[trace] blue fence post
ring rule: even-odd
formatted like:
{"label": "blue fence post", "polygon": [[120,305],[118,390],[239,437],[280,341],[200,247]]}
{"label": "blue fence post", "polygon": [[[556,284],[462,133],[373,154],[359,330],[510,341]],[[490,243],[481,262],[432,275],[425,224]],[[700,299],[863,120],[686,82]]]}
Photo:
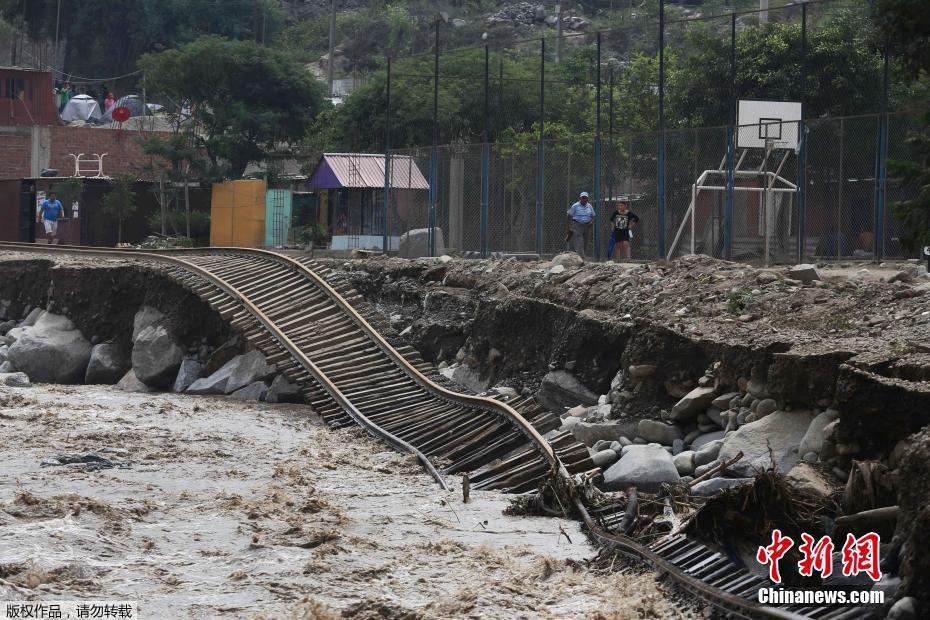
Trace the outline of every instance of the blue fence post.
{"label": "blue fence post", "polygon": [[886,198],[888,127],[888,114],[887,110],[888,90],[888,52],[887,47],[883,50],[883,91],[881,115],[879,121],[877,159],[876,166],[877,171],[876,178],[876,221],[873,245],[873,256],[875,261],[880,261],[884,256]]}
{"label": "blue fence post", "polygon": [[488,254],[488,230],[489,208],[489,122],[490,115],[489,106],[489,47],[485,45],[484,103],[484,126],[481,162],[481,202],[480,225],[480,252],[482,257],[486,258]]}
{"label": "blue fence post", "polygon": [[601,32],[598,30],[596,40],[597,49],[596,56],[596,124],[594,151],[594,210],[595,214],[594,223],[594,253],[595,261],[599,261],[601,257],[600,251],[601,243],[601,230],[600,221],[602,216],[601,209],[601,95]]}
{"label": "blue fence post", "polygon": [[439,47],[440,43],[439,34],[439,20],[435,21],[435,29],[434,70],[433,125],[433,140],[431,152],[430,171],[429,214],[429,228],[428,235],[430,256],[436,256],[436,241],[435,237],[438,170],[438,152],[439,134],[438,111],[439,75]]}
{"label": "blue fence post", "polygon": [[545,85],[545,38],[541,38],[540,80],[539,121],[539,130],[536,207],[536,235],[535,239],[536,251],[541,257],[543,253],[543,199],[545,188],[545,181],[544,177],[545,167],[544,119]]}
{"label": "blue fence post", "polygon": [[798,262],[804,262],[806,254],[806,192],[807,188],[806,175],[806,163],[807,143],[806,126],[803,120],[798,123],[798,131],[800,143],[798,159],[798,245]]}
{"label": "blue fence post", "polygon": [[664,61],[664,12],[665,0],[659,0],[659,77],[658,82],[659,130],[659,139],[657,163],[657,190],[658,250],[659,258],[665,259],[665,247],[666,225],[665,219],[666,203],[665,172],[665,126],[664,93],[665,72]]}
{"label": "blue fence post", "polygon": [[735,131],[733,126],[727,126],[727,133],[726,158],[726,195],[724,215],[724,258],[732,261],[733,233],[734,180],[735,175],[734,171],[735,167]]}
{"label": "blue fence post", "polygon": [[389,247],[389,203],[391,180],[391,86],[392,75],[391,58],[389,54],[387,57],[386,76],[387,80],[386,87],[386,93],[387,97],[385,119],[385,164],[383,204],[383,241],[382,250],[383,254],[387,254]]}

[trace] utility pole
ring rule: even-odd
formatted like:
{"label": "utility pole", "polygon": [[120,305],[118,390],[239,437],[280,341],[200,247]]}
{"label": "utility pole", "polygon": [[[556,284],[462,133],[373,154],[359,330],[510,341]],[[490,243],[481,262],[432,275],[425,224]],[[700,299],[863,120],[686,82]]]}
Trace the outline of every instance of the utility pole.
{"label": "utility pole", "polygon": [[563,10],[561,1],[556,7],[558,17],[557,28],[556,58],[556,63],[561,63],[563,44],[562,38],[563,30]]}
{"label": "utility pole", "polygon": [[768,22],[768,18],[769,0],[760,0],[759,5],[760,12],[759,17],[759,21],[764,24]]}
{"label": "utility pole", "polygon": [[54,62],[50,64],[58,68],[59,44],[59,30],[60,22],[61,4],[61,0],[58,0],[56,17],[55,40],[55,44],[54,51],[55,55]]}
{"label": "utility pole", "polygon": [[331,99],[334,95],[333,89],[334,81],[334,53],[336,30],[336,0],[331,0],[330,30],[329,35],[328,77],[328,84],[329,96]]}

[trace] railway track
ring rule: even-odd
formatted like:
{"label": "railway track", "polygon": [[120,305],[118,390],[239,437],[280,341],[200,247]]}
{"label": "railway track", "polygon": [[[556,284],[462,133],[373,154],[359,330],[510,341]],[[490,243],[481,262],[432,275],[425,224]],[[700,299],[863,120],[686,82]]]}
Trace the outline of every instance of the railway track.
{"label": "railway track", "polygon": [[782,608],[759,605],[752,597],[768,583],[723,555],[685,536],[667,537],[645,547],[619,531],[620,515],[587,507],[571,476],[594,469],[586,447],[576,442],[569,432],[556,433],[547,440],[542,436],[560,425],[559,417],[543,410],[530,398],[497,399],[451,392],[430,379],[432,368],[410,347],[394,347],[382,334],[382,322],[338,275],[314,261],[259,250],[213,248],[194,250],[147,251],[49,246],[0,242],[0,250],[39,253],[62,253],[132,259],[155,266],[210,305],[301,390],[305,399],[333,428],[356,424],[400,450],[413,454],[444,489],[446,476],[468,472],[472,488],[521,493],[548,481],[579,514],[595,540],[623,554],[647,562],[672,579],[677,586],[733,617],[837,620],[863,616],[861,609],[794,606]]}

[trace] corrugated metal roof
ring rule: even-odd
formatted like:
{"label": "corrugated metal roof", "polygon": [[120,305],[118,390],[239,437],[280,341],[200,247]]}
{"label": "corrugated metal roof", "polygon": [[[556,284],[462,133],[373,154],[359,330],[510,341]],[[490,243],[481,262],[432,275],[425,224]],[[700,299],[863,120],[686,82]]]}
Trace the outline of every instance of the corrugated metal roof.
{"label": "corrugated metal roof", "polygon": [[[385,156],[381,154],[345,153],[323,153],[323,163],[328,166],[343,188],[383,188],[385,179]],[[410,156],[391,155],[391,187],[397,189],[408,189],[429,190],[429,185],[422,173]]]}

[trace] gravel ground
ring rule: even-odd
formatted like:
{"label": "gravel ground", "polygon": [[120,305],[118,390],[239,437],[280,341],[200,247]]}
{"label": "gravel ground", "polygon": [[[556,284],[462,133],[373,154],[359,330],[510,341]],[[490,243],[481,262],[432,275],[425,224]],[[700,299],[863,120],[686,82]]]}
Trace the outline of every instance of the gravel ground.
{"label": "gravel ground", "polygon": [[[442,493],[409,458],[393,452],[356,430],[330,431],[304,407],[245,403],[219,398],[124,393],[104,386],[39,386],[23,389],[0,388],[0,464],[0,598],[10,600],[138,600],[145,618],[391,618],[684,617],[668,594],[647,574],[605,574],[585,567],[594,552],[574,521],[503,516],[507,498],[492,492],[472,492],[472,502],[464,506],[458,489]],[[88,471],[80,465],[41,466],[43,460],[70,453],[105,450],[102,455],[127,466]]]}

